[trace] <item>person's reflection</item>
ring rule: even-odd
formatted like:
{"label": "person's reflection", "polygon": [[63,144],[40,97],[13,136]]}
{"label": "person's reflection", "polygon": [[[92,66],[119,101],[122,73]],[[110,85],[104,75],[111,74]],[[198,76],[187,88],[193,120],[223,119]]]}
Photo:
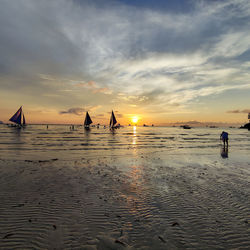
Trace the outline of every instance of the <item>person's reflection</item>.
{"label": "person's reflection", "polygon": [[221,149],[221,157],[224,158],[228,158],[228,147],[222,146]]}

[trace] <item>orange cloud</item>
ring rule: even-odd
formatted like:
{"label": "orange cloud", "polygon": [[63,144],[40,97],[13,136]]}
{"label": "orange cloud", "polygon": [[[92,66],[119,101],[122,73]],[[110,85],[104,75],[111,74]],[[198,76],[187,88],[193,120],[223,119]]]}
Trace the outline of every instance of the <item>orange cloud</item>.
{"label": "orange cloud", "polygon": [[99,93],[110,94],[113,92],[108,88],[106,87],[102,88],[98,87],[98,86],[94,81],[90,81],[85,83],[84,82],[75,84],[75,86],[80,87],[88,88],[89,89],[94,93]]}

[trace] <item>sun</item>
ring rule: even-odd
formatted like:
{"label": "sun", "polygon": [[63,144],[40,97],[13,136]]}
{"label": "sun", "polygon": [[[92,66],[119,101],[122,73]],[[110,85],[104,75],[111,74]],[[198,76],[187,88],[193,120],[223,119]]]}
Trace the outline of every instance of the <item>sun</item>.
{"label": "sun", "polygon": [[140,119],[136,116],[135,116],[131,118],[131,120],[135,125],[138,121]]}

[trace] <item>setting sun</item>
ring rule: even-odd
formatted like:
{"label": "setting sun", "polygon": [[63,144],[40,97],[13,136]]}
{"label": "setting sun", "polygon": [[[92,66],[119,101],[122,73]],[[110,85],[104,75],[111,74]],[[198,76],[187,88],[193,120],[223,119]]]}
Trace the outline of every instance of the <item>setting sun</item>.
{"label": "setting sun", "polygon": [[140,119],[136,116],[135,116],[131,118],[131,120],[135,125],[138,121]]}

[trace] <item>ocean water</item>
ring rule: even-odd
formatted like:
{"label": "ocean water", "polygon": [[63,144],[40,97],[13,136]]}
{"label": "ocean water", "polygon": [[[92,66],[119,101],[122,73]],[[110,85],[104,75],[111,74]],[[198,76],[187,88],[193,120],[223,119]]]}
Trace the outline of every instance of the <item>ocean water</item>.
{"label": "ocean water", "polygon": [[[143,153],[163,152],[167,155],[179,155],[187,153],[194,154],[205,154],[217,156],[221,151],[221,142],[219,138],[223,128],[194,128],[187,130],[177,127],[127,127],[111,131],[107,128],[100,127],[99,129],[93,128],[87,131],[81,126],[75,126],[75,130],[70,130],[70,126],[66,125],[49,125],[49,129],[44,125],[29,125],[23,129],[19,129],[0,124],[0,154],[1,158],[8,159],[22,160],[56,158],[63,160],[68,160],[79,159],[85,157],[94,157],[103,155],[110,156],[133,155]],[[250,160],[249,156],[250,146],[250,131],[236,128],[224,128],[229,134],[229,147],[228,158],[233,157],[241,157],[245,160]]]}

